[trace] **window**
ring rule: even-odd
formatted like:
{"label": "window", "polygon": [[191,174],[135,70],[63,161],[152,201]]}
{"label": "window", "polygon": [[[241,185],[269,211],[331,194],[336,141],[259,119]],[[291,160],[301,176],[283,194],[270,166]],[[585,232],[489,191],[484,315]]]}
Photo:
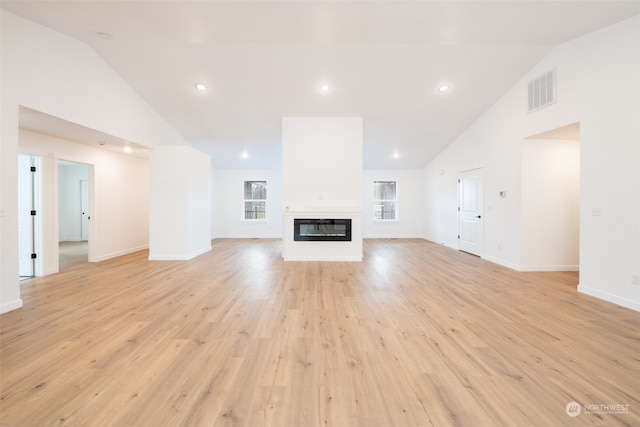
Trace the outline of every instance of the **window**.
{"label": "window", "polygon": [[267,196],[266,189],[266,181],[244,181],[244,220],[262,220],[266,219],[266,200]]}
{"label": "window", "polygon": [[377,220],[397,220],[397,200],[396,181],[374,181],[374,218]]}

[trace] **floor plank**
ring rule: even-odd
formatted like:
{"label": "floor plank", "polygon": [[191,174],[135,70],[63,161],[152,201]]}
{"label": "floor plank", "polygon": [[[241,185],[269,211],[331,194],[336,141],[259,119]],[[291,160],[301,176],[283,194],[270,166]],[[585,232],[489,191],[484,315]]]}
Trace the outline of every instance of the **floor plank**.
{"label": "floor plank", "polygon": [[[640,314],[576,292],[578,273],[519,273],[445,247],[418,239],[366,240],[364,262],[283,262],[280,241],[223,239],[213,241],[213,251],[190,261],[148,261],[145,251],[98,263],[80,263],[55,275],[22,281],[23,308],[0,316],[0,425],[5,426],[458,426],[640,426]],[[567,416],[566,404],[579,401],[584,411],[576,417]],[[618,405],[617,411],[601,406],[585,409],[584,405]]]}

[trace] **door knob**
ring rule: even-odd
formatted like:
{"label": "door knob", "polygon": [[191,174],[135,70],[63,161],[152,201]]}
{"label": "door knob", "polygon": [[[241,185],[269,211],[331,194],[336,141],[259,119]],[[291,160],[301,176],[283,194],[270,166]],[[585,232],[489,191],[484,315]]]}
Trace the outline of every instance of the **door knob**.
{"label": "door knob", "polygon": [[477,218],[480,219],[481,217],[482,216],[478,215]]}

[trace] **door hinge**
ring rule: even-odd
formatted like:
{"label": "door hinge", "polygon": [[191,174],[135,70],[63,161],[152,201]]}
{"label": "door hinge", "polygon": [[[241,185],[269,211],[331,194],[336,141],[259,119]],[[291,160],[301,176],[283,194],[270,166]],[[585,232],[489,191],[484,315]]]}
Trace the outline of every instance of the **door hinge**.
{"label": "door hinge", "polygon": [[460,235],[458,234],[457,238],[460,239]]}
{"label": "door hinge", "polygon": [[30,169],[31,172],[36,172],[36,168],[35,166],[31,166]]}
{"label": "door hinge", "polygon": [[31,254],[31,259],[36,259],[37,257],[38,256],[34,253]]}
{"label": "door hinge", "polygon": [[31,216],[35,216],[36,214],[36,210],[31,210],[30,213]]}
{"label": "door hinge", "polygon": [[460,212],[460,207],[457,208],[458,212]]}

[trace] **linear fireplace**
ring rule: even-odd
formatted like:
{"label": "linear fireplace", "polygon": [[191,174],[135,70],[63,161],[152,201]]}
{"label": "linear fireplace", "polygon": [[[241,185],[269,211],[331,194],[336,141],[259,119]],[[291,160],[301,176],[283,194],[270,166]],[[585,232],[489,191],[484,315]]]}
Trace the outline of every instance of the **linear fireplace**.
{"label": "linear fireplace", "polygon": [[351,241],[351,219],[307,219],[309,218],[300,219],[294,218],[294,241]]}

